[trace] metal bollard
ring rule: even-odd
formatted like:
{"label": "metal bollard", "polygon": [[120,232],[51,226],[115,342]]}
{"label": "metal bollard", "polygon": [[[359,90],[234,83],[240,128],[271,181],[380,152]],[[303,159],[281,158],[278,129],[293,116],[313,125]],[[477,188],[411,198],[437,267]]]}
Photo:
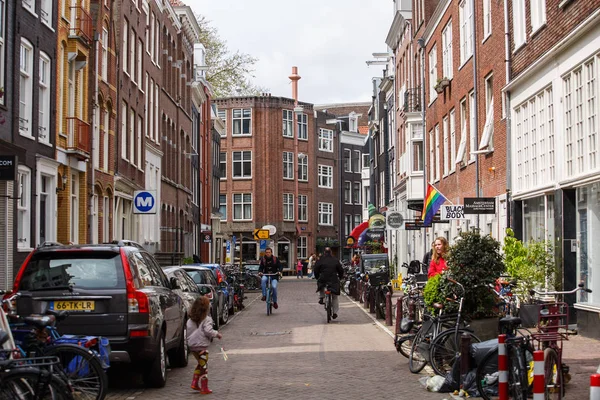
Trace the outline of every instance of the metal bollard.
{"label": "metal bollard", "polygon": [[392,295],[390,292],[386,292],[386,313],[385,317],[386,319],[386,325],[391,327],[392,323]]}
{"label": "metal bollard", "polygon": [[508,387],[508,367],[506,351],[506,343],[505,345],[506,337],[505,333],[498,336],[498,370],[499,374],[498,379],[498,390],[499,400],[509,400]]}
{"label": "metal bollard", "polygon": [[463,383],[468,372],[470,368],[470,356],[471,336],[467,332],[463,332],[461,336],[461,356],[460,371],[460,387],[463,388]]}
{"label": "metal bollard", "polygon": [[396,311],[395,330],[395,334],[397,335],[401,333],[400,330],[400,324],[402,317],[402,300],[404,296],[405,295],[401,295],[398,299],[397,297]]}
{"label": "metal bollard", "polygon": [[600,400],[600,374],[592,374],[590,378],[590,400]]}
{"label": "metal bollard", "polygon": [[534,364],[533,391],[533,400],[545,400],[545,379],[544,356],[544,350],[538,350],[533,352]]}
{"label": "metal bollard", "polygon": [[370,287],[369,290],[369,312],[371,313],[375,313],[376,299],[375,287]]}

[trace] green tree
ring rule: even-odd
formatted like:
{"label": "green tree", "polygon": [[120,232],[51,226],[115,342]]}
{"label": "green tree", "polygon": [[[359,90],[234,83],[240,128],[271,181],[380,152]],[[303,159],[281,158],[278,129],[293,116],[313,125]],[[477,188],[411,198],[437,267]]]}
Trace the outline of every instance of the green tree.
{"label": "green tree", "polygon": [[270,90],[255,86],[250,80],[254,77],[253,72],[253,68],[258,59],[248,54],[242,53],[239,51],[232,53],[228,49],[226,41],[220,37],[217,30],[206,17],[196,13],[196,17],[200,30],[200,41],[204,46],[206,50],[206,63],[207,67],[206,76],[207,81],[211,84],[214,91],[215,97],[221,97],[251,95],[256,95],[262,92],[267,92]]}

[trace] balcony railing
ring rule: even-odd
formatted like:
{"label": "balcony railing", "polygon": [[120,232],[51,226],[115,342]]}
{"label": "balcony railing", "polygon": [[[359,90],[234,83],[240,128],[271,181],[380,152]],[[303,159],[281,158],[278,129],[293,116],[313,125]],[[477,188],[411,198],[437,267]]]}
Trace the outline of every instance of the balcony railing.
{"label": "balcony railing", "polygon": [[67,152],[83,160],[89,158],[89,139],[90,125],[76,117],[67,117],[67,134],[68,138],[67,147]]}
{"label": "balcony railing", "polygon": [[70,35],[75,36],[82,38],[88,42],[90,42],[92,38],[93,32],[93,22],[91,17],[89,13],[84,9],[80,6],[71,7],[71,16],[74,17],[75,21],[70,21],[71,25],[70,31]]}
{"label": "balcony railing", "polygon": [[404,93],[404,106],[403,108],[404,112],[420,112],[422,108],[421,105],[421,88],[419,85],[418,87],[409,89]]}

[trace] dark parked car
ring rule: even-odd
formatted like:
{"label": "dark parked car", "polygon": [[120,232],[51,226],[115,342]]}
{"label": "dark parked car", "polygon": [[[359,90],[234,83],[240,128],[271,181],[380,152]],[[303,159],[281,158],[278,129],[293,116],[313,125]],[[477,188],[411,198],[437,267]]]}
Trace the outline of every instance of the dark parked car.
{"label": "dark parked car", "polygon": [[[196,266],[200,266],[208,268],[211,270],[217,282],[219,289],[222,291],[227,302],[227,307],[228,313],[232,315],[234,312],[234,291],[232,286],[224,270],[220,264],[210,263],[204,263],[200,264],[190,264]],[[224,322],[221,323],[226,323],[226,321]]]}
{"label": "dark parked car", "polygon": [[[189,315],[192,306],[195,300],[203,295],[191,276],[188,275],[184,269],[179,266],[170,266],[168,267],[163,267],[163,270],[171,282],[172,286],[172,290],[180,296],[186,305],[187,315]],[[176,282],[171,281],[173,277]]]}
{"label": "dark parked car", "polygon": [[228,319],[227,303],[225,302],[224,293],[220,290],[212,272],[209,268],[198,266],[183,265],[182,267],[197,285],[201,292],[209,298],[211,303],[211,315],[214,325],[214,329],[219,329],[220,325],[226,323]]}
{"label": "dark parked car", "polygon": [[123,241],[115,244],[85,245],[43,245],[31,252],[19,271],[15,280],[14,290],[26,294],[17,302],[17,311],[21,316],[36,313],[42,314],[49,310],[68,310],[71,314],[57,326],[60,333],[102,336],[109,338],[111,348],[110,361],[132,363],[142,371],[146,385],[160,387],[166,384],[166,358],[168,354],[171,366],[187,366],[186,332],[185,328],[186,310],[182,300],[172,289],[173,282],[169,280],[153,257],[135,242]]}

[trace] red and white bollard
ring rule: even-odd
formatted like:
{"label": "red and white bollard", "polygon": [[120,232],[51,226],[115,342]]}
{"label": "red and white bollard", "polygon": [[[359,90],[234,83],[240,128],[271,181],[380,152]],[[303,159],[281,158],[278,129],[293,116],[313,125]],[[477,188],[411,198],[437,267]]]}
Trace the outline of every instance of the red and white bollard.
{"label": "red and white bollard", "polygon": [[498,336],[498,374],[499,372],[498,381],[498,390],[499,400],[509,400],[508,391],[508,367],[506,351],[506,343],[505,345],[506,337],[505,333]]}
{"label": "red and white bollard", "polygon": [[544,351],[538,350],[533,352],[534,366],[533,389],[533,400],[545,400],[545,379],[544,356]]}
{"label": "red and white bollard", "polygon": [[590,378],[590,395],[589,399],[592,400],[600,400],[600,374],[592,374]]}

